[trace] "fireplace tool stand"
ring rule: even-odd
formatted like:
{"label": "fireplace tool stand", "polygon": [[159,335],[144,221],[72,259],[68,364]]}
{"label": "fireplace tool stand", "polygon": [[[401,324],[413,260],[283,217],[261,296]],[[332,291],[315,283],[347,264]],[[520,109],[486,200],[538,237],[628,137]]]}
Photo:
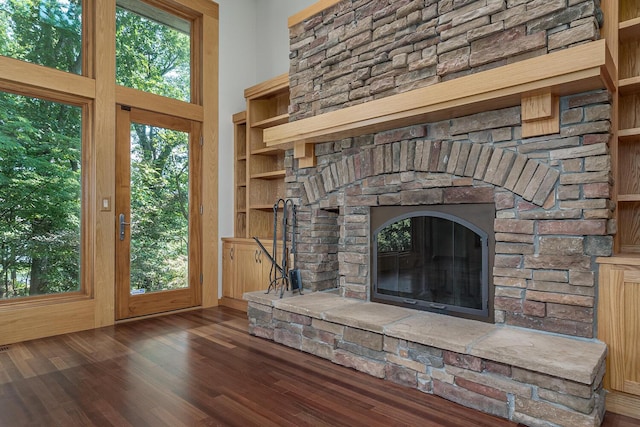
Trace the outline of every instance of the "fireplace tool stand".
{"label": "fireplace tool stand", "polygon": [[[271,267],[269,277],[269,285],[266,294],[269,294],[272,290],[279,293],[282,299],[285,290],[298,290],[302,295],[302,287],[299,269],[294,269],[290,270],[288,264],[288,258],[292,257],[292,267],[295,262],[295,253],[297,250],[296,240],[297,222],[297,216],[296,207],[291,199],[278,199],[273,206],[274,216],[272,256],[257,237],[253,237],[262,251],[271,262]],[[277,260],[278,223],[282,223],[282,253],[280,265]],[[287,235],[289,232],[289,219],[288,210],[292,210],[291,234],[292,250],[290,254],[287,244],[288,240]],[[280,207],[282,207],[282,218],[279,222],[279,217]]]}

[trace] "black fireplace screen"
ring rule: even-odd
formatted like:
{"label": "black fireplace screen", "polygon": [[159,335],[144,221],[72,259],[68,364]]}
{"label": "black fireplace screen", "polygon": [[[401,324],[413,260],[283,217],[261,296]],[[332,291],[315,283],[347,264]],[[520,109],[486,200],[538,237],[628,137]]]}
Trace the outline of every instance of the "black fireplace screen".
{"label": "black fireplace screen", "polygon": [[442,212],[421,211],[399,216],[383,224],[373,232],[373,285],[372,300],[407,306],[425,310],[484,318],[488,317],[488,290],[489,256],[488,233],[464,219]]}

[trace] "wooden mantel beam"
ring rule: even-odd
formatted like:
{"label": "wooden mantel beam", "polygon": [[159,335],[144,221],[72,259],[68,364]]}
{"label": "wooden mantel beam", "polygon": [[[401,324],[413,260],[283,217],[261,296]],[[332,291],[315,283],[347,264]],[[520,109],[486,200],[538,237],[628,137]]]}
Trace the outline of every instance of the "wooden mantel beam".
{"label": "wooden mantel beam", "polygon": [[[605,40],[599,40],[567,49],[410,91],[266,129],[264,133],[264,140],[267,146],[288,149],[298,146],[298,153],[302,152],[302,144],[312,144],[343,139],[422,123],[426,123],[519,105],[524,102],[527,108],[537,111],[529,121],[534,123],[543,118],[549,106],[543,104],[558,97],[607,87],[613,93],[616,89],[611,76],[615,76],[615,66],[607,48]],[[306,159],[305,164],[314,164],[312,159]],[[312,149],[306,148],[305,152],[314,153]],[[549,129],[548,124],[539,128]],[[532,102],[541,104],[536,106]]]}

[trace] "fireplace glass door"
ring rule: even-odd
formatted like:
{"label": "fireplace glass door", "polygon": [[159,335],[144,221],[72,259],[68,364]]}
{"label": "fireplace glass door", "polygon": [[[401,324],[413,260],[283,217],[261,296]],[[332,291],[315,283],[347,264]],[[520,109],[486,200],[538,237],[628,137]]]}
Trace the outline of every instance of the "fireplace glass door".
{"label": "fireplace glass door", "polygon": [[455,312],[482,315],[487,311],[488,242],[487,233],[463,219],[439,212],[423,212],[392,219],[374,231],[374,292],[373,299],[438,312]]}

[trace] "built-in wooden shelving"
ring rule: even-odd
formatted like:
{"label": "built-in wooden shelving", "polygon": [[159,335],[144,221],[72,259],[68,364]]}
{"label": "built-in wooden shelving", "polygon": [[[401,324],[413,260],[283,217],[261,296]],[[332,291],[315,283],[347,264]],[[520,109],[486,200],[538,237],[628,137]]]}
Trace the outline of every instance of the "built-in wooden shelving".
{"label": "built-in wooden shelving", "polygon": [[619,35],[620,41],[637,40],[640,36],[640,17],[620,22],[619,27]]}
{"label": "built-in wooden shelving", "polygon": [[252,150],[251,154],[254,155],[269,155],[278,156],[282,154],[282,150],[278,148],[271,147],[267,147],[265,148],[264,148]]}
{"label": "built-in wooden shelving", "polygon": [[640,76],[636,76],[629,78],[623,79],[618,82],[619,92],[620,90],[620,95],[625,95],[633,93],[636,93],[640,91]]}
{"label": "built-in wooden shelving", "polygon": [[637,1],[627,0],[619,0],[618,47],[618,63],[619,93],[614,95],[618,107],[617,146],[615,163],[617,167],[617,177],[616,181],[617,199],[618,233],[616,241],[617,253],[635,253],[640,252],[640,116],[639,112],[640,104],[640,31],[640,5]]}
{"label": "built-in wooden shelving", "polygon": [[607,370],[604,382],[607,392],[606,409],[610,411],[640,419],[640,373],[635,362],[640,358],[640,346],[637,339],[640,334],[640,319],[637,315],[640,301],[640,94],[640,4],[637,0],[615,0],[602,3],[605,20],[603,31],[618,67],[616,76],[619,90],[612,93],[613,112],[612,117],[612,129],[613,137],[610,143],[614,180],[614,191],[613,198],[616,203],[617,234],[615,240],[615,254],[610,257],[599,258],[598,309],[598,338],[608,345]]}
{"label": "built-in wooden shelving", "polygon": [[274,204],[252,204],[250,207],[251,209],[264,211],[268,211],[272,212],[273,210]]}
{"label": "built-in wooden shelving", "polygon": [[289,115],[288,113],[277,116],[259,121],[252,124],[252,127],[264,129],[282,124],[288,123]]}
{"label": "built-in wooden shelving", "polygon": [[289,118],[288,110],[289,104],[289,81],[287,73],[244,90],[247,104],[247,132],[246,136],[247,168],[246,206],[247,226],[244,234],[236,234],[236,237],[269,239],[273,239],[273,204],[280,198],[285,197],[284,176],[285,178],[284,151],[278,147],[269,147],[265,144],[263,135],[265,130],[288,122]]}
{"label": "built-in wooden shelving", "polygon": [[275,170],[277,171],[272,171],[254,174],[250,175],[252,179],[280,179],[285,177],[285,170]]}
{"label": "built-in wooden shelving", "polygon": [[234,169],[235,167],[234,179],[235,203],[234,207],[235,219],[234,231],[235,235],[245,235],[247,231],[246,226],[247,212],[246,208],[247,196],[247,157],[246,140],[247,136],[246,115],[246,110],[233,115],[234,133]]}
{"label": "built-in wooden shelving", "polygon": [[640,128],[630,128],[626,129],[620,129],[618,134],[620,141],[631,141],[635,140],[640,139]]}

